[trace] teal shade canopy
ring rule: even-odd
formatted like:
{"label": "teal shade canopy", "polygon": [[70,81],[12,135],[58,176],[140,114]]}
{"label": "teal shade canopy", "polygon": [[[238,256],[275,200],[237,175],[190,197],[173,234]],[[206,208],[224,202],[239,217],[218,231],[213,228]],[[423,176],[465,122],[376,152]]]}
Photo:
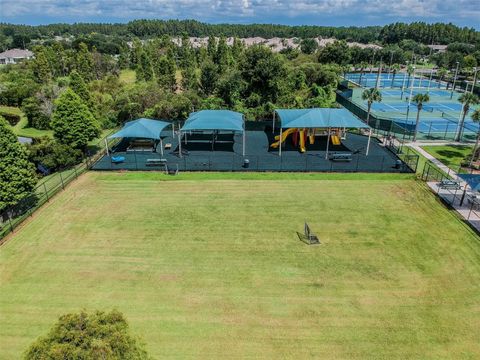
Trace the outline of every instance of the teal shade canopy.
{"label": "teal shade canopy", "polygon": [[194,130],[203,131],[227,131],[244,132],[244,119],[242,114],[240,113],[228,110],[202,110],[200,111],[191,113],[181,130],[182,131],[196,131]]}
{"label": "teal shade canopy", "polygon": [[161,132],[168,126],[172,124],[164,121],[142,118],[127,122],[122,129],[107,138],[140,138],[155,139],[159,140],[161,136]]}
{"label": "teal shade canopy", "polygon": [[369,126],[357,118],[346,109],[326,108],[313,108],[309,109],[277,109],[275,110],[279,117],[281,125],[281,128],[356,128],[369,128]]}

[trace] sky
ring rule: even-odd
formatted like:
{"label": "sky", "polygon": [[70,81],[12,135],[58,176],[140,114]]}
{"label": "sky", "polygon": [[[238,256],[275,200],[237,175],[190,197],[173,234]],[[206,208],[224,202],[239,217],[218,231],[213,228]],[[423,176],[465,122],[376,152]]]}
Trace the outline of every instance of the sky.
{"label": "sky", "polygon": [[129,0],[0,0],[0,22],[35,25],[61,22],[65,23],[82,22],[127,22],[134,19],[191,19],[211,23],[268,23],[296,25],[356,26],[381,25],[397,22],[423,21],[428,22],[451,22],[457,25],[472,27],[480,30],[480,0],[130,0]]}

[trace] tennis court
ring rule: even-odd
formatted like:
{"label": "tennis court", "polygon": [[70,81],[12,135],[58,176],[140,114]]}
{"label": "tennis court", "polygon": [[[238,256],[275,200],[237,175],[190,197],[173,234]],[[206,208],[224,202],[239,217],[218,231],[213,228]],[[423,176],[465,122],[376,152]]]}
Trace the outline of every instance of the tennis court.
{"label": "tennis court", "polygon": [[[393,112],[406,113],[410,106],[410,112],[417,112],[417,105],[415,102],[411,102],[409,106],[408,101],[400,102],[387,102],[383,100],[379,103],[372,103],[372,111]],[[459,116],[462,109],[462,103],[455,103],[429,102],[423,105],[422,112],[430,112],[449,113],[453,115],[457,112]],[[365,107],[367,104],[365,101],[364,103]]]}
{"label": "tennis court", "polygon": [[421,88],[426,88],[447,89],[447,83],[438,81],[434,79],[430,79],[430,75],[428,73],[425,77],[419,76],[411,77],[404,73],[398,73],[394,74],[382,73],[379,75],[376,73],[366,73],[362,74],[356,73],[350,73],[345,75],[346,79],[356,83],[364,87],[375,87],[378,80],[378,87],[383,88],[410,88],[410,86]]}
{"label": "tennis court", "polygon": [[[421,120],[419,124],[419,132],[424,134],[427,136],[442,135],[446,136],[451,135],[456,133],[458,128],[458,123],[456,123],[444,118],[436,119]],[[409,132],[413,132],[415,128],[415,121],[403,119],[395,119],[394,121],[397,126]],[[465,123],[463,133],[466,136],[476,136],[479,130],[479,124],[470,121]]]}

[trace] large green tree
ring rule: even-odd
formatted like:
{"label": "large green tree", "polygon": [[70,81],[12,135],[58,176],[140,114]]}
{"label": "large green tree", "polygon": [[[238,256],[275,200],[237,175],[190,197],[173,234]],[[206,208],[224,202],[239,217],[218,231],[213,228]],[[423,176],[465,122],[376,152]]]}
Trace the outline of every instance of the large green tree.
{"label": "large green tree", "polygon": [[85,150],[88,143],[100,134],[100,130],[94,117],[88,107],[76,93],[69,88],[62,93],[56,101],[56,107],[52,115],[51,128],[53,129],[55,138],[61,143],[71,145],[72,147]]}
{"label": "large green tree", "polygon": [[328,44],[323,48],[319,51],[318,61],[321,63],[336,63],[340,65],[345,65],[349,63],[351,58],[351,54],[348,45],[345,41],[335,41],[335,42]]}
{"label": "large green tree", "polygon": [[28,159],[28,153],[25,147],[18,142],[17,138],[10,129],[5,119],[0,116],[0,210],[16,204],[32,192],[36,184],[37,180],[33,164]]}
{"label": "large green tree", "polygon": [[378,89],[374,88],[371,88],[364,90],[362,94],[362,99],[367,102],[367,116],[366,123],[369,124],[369,122],[371,111],[372,104],[375,102],[380,102],[382,101],[382,97],[381,93]]}
{"label": "large green tree", "polygon": [[268,48],[264,46],[258,46],[256,45],[249,48],[245,51],[245,56],[239,66],[242,78],[246,84],[246,98],[250,97],[252,93],[260,94],[263,102],[271,101],[275,102],[281,94],[283,89],[282,85],[287,75],[287,70],[283,58],[279,55],[274,53]]}
{"label": "large green tree", "polygon": [[23,357],[27,360],[56,359],[82,359],[89,360],[102,359],[109,360],[120,359],[137,360],[148,359],[149,357],[142,344],[129,333],[128,323],[120,312],[114,310],[108,313],[99,311],[89,314],[84,311],[62,315],[47,335],[36,340],[29,348]]}
{"label": "large green tree", "polygon": [[214,63],[210,61],[206,61],[201,67],[200,86],[202,91],[206,96],[211,95],[215,91],[216,87],[219,77],[219,73],[218,66],[214,64]]}
{"label": "large green tree", "polygon": [[93,97],[88,89],[86,84],[82,76],[74,69],[70,74],[70,87],[84,102],[91,110],[94,105]]}
{"label": "large green tree", "polygon": [[83,79],[88,80],[92,80],[94,77],[94,61],[93,57],[88,48],[86,44],[82,42],[79,45],[77,53],[76,51],[75,67],[82,77]]}

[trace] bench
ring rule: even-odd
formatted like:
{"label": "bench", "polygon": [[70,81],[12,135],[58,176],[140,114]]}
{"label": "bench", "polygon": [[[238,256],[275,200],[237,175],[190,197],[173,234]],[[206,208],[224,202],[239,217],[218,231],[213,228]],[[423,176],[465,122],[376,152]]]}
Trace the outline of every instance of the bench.
{"label": "bench", "polygon": [[167,159],[163,159],[163,158],[161,159],[147,159],[146,161],[146,165],[149,166],[163,166],[167,163]]}
{"label": "bench", "polygon": [[458,181],[450,180],[443,180],[438,183],[438,187],[443,189],[452,190],[460,190],[461,188],[460,184]]}
{"label": "bench", "polygon": [[350,153],[332,153],[330,154],[329,155],[329,160],[334,161],[343,161],[347,162],[352,161],[352,154]]}

